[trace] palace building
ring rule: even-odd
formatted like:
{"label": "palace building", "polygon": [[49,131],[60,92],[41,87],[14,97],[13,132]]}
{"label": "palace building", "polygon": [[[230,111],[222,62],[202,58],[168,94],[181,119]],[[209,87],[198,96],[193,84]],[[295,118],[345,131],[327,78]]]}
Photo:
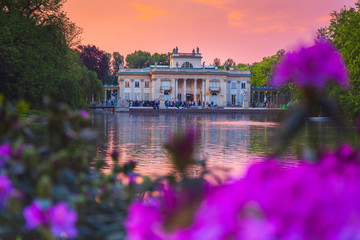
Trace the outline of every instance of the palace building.
{"label": "palace building", "polygon": [[177,46],[171,55],[169,66],[157,65],[156,63],[148,68],[136,69],[121,68],[117,74],[119,90],[118,96],[119,100],[146,100],[192,101],[201,102],[212,102],[216,105],[221,106],[241,106],[245,108],[249,107],[250,97],[250,90],[251,74],[249,69],[245,71],[235,70],[231,67],[230,70],[219,69],[214,66],[205,66],[205,63],[201,63],[202,56],[198,48],[190,53],[178,53]]}

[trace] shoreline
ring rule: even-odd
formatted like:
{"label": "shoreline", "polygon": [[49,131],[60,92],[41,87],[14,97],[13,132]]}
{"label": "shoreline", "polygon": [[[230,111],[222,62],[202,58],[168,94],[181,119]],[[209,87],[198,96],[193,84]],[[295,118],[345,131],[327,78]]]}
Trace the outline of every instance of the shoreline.
{"label": "shoreline", "polygon": [[[182,109],[172,108],[168,108],[154,109],[150,107],[130,107],[128,112],[134,114],[161,114],[165,113],[178,114],[186,113],[186,114],[190,113],[195,114],[280,114],[288,112],[286,109],[278,108],[250,108],[246,109],[233,107],[233,108],[229,107],[221,108],[207,108],[203,109],[191,108]],[[123,111],[116,111],[117,113]]]}

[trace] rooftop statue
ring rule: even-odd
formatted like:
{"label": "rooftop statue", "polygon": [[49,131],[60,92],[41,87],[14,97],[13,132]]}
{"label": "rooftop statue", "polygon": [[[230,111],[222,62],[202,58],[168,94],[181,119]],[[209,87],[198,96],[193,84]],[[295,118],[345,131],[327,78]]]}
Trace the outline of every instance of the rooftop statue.
{"label": "rooftop statue", "polygon": [[197,54],[199,54],[199,47],[197,47],[197,51],[196,49]]}

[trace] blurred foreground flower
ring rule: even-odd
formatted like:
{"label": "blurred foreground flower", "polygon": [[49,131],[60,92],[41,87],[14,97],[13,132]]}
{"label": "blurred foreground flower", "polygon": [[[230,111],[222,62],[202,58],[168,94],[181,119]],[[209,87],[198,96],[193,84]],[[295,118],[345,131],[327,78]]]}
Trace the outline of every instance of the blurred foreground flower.
{"label": "blurred foreground flower", "polygon": [[0,146],[0,167],[4,166],[9,160],[11,155],[11,149],[9,145],[5,143]]}
{"label": "blurred foreground flower", "polygon": [[11,182],[8,178],[7,176],[0,176],[0,208],[4,207],[7,199],[11,194],[13,191],[13,186]]}
{"label": "blurred foreground flower", "polygon": [[75,226],[77,220],[77,216],[76,212],[72,210],[68,207],[66,203],[62,202],[57,203],[55,206],[48,208],[44,207],[40,202],[35,201],[29,206],[25,208],[23,213],[27,224],[27,229],[32,229],[37,227],[41,225],[49,226],[51,231],[54,236],[59,237],[73,238],[77,236],[77,230]]}
{"label": "blurred foreground flower", "polygon": [[287,83],[294,82],[299,88],[312,88],[321,89],[325,87],[328,81],[332,80],[344,87],[348,85],[346,70],[344,63],[340,54],[332,45],[324,41],[320,41],[313,46],[308,48],[301,48],[298,52],[288,53],[276,67],[274,76],[271,81],[272,86],[279,86]]}
{"label": "blurred foreground flower", "polygon": [[[136,202],[131,206],[127,221],[128,239],[212,239],[217,240],[224,239],[280,239],[324,239],[359,239],[360,233],[360,193],[357,188],[360,181],[360,154],[348,145],[343,145],[338,151],[324,153],[316,164],[302,162],[297,166],[283,168],[277,161],[271,160],[254,164],[249,168],[245,177],[225,185],[211,187],[205,194],[197,208],[190,212],[183,211],[182,214],[191,214],[193,220],[186,225],[179,224],[170,231],[166,227],[169,223],[168,214],[176,212],[174,206],[167,204],[169,197],[165,195],[156,199],[142,203]],[[176,215],[178,223],[190,216]]]}
{"label": "blurred foreground flower", "polygon": [[177,170],[178,170],[183,174],[184,174],[187,167],[194,162],[193,155],[195,148],[195,130],[191,128],[187,128],[189,129],[186,129],[185,133],[180,133],[171,139],[168,144],[165,145],[165,147],[168,151],[170,153],[173,164]]}

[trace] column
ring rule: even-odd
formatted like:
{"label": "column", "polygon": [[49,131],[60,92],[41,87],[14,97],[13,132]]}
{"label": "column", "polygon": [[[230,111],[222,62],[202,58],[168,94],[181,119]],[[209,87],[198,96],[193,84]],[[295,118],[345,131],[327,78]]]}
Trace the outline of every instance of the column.
{"label": "column", "polygon": [[120,99],[123,100],[125,99],[124,90],[124,79],[120,79],[119,84],[120,95]]}
{"label": "column", "polygon": [[113,100],[113,89],[111,87],[111,93],[110,100]]}
{"label": "column", "polygon": [[172,87],[171,92],[171,99],[169,100],[175,101],[176,99],[176,90],[175,92],[176,84],[176,79],[171,79],[171,89]]}
{"label": "column", "polygon": [[254,102],[254,91],[252,91],[251,104]]}
{"label": "column", "polygon": [[144,100],[145,99],[144,96],[144,86],[145,82],[144,84],[144,79],[141,79],[140,82],[140,100]]}
{"label": "column", "polygon": [[197,79],[194,79],[194,100],[196,103],[197,98],[196,100],[197,86]]}
{"label": "column", "polygon": [[203,87],[202,96],[202,101],[205,102],[206,98],[205,99],[206,95],[206,81],[204,78],[202,81],[202,89]]}
{"label": "column", "polygon": [[240,81],[237,81],[237,98],[236,96],[237,100],[237,105],[239,105],[239,106],[243,104],[240,102],[241,100],[240,91],[241,85]]}
{"label": "column", "polygon": [[175,99],[173,100],[177,101],[178,97],[178,80],[179,79],[175,78],[175,90],[174,88],[175,95]]}
{"label": "column", "polygon": [[105,96],[104,94],[105,104],[107,101],[107,89],[105,87]]}
{"label": "column", "polygon": [[134,98],[134,79],[131,79],[130,84],[130,89],[131,91],[130,96],[130,100],[132,100],[133,102]]}
{"label": "column", "polygon": [[260,91],[258,91],[258,103],[260,107]]}
{"label": "column", "polygon": [[183,94],[182,101],[186,101],[186,83],[187,79],[184,78],[183,81],[184,85],[183,83]]}

